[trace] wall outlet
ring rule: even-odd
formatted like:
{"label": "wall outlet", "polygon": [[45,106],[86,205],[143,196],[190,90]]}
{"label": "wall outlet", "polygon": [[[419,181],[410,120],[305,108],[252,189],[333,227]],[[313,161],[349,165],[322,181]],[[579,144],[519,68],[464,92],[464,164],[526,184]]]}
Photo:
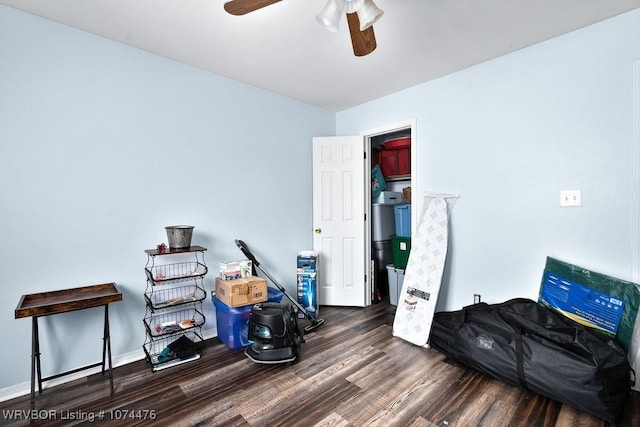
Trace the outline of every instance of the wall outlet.
{"label": "wall outlet", "polygon": [[564,190],[560,192],[560,206],[565,207],[577,207],[582,206],[581,190]]}
{"label": "wall outlet", "polygon": [[481,295],[479,294],[474,294],[474,304],[477,304],[481,302]]}

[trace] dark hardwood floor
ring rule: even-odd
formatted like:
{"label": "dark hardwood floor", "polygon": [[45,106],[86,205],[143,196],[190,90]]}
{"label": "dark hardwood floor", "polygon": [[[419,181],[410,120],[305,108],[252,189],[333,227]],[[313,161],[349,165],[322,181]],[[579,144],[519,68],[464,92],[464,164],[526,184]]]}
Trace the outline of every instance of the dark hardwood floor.
{"label": "dark hardwood floor", "polygon": [[[394,308],[384,302],[364,309],[331,307],[322,307],[320,313],[326,324],[306,336],[299,359],[292,365],[258,365],[246,358],[241,350],[231,351],[215,338],[207,342],[202,359],[154,373],[144,360],[115,368],[115,394],[109,395],[107,380],[84,386],[84,380],[77,380],[79,387],[67,392],[56,394],[55,387],[46,390],[36,404],[40,415],[51,414],[45,419],[30,421],[7,419],[29,409],[29,397],[25,396],[0,403],[0,425],[93,425],[97,424],[158,426],[175,425],[181,426],[208,425],[241,426],[593,426],[609,426],[601,420],[522,389],[505,384],[452,362],[436,350],[421,348],[391,336]],[[632,392],[624,417],[617,426],[640,426],[640,393]]]}

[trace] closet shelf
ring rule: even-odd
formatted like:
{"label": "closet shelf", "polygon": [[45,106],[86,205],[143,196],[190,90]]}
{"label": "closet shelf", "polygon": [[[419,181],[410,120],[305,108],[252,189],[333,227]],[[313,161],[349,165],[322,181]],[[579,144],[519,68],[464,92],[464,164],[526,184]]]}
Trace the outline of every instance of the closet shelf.
{"label": "closet shelf", "polygon": [[384,177],[385,181],[389,182],[400,181],[404,181],[411,180],[411,176],[410,174],[408,175],[396,175],[386,176]]}

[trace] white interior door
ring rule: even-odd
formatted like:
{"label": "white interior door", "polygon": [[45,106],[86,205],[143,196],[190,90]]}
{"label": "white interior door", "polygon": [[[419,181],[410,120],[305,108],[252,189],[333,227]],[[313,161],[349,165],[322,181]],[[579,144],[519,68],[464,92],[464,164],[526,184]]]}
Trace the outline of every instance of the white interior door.
{"label": "white interior door", "polygon": [[319,137],[313,139],[313,248],[319,255],[319,304],[324,305],[347,306],[366,306],[366,302],[365,213],[365,155],[364,138],[360,135],[346,137]]}

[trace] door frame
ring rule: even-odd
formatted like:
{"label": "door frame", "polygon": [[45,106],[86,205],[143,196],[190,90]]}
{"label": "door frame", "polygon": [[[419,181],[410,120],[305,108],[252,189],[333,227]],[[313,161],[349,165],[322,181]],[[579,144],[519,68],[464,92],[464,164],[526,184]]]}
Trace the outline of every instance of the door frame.
{"label": "door frame", "polygon": [[[360,132],[360,134],[364,139],[364,143],[366,159],[365,176],[365,187],[363,190],[365,194],[365,212],[367,220],[365,224],[365,261],[367,264],[366,270],[368,273],[366,276],[365,291],[367,295],[365,298],[366,306],[370,305],[373,299],[374,293],[372,278],[371,257],[371,171],[370,163],[371,155],[371,139],[379,135],[391,133],[403,130],[410,129],[411,139],[412,142],[411,147],[410,158],[411,164],[410,168],[411,178],[410,183],[413,194],[418,194],[414,191],[417,185],[417,138],[416,118],[399,122]],[[417,211],[416,203],[411,203],[411,223],[412,235],[416,230],[417,218],[416,209]]]}
{"label": "door frame", "polygon": [[632,87],[633,105],[632,112],[633,116],[632,145],[632,162],[631,166],[632,172],[632,215],[631,220],[632,224],[632,280],[635,284],[640,282],[640,225],[638,216],[640,215],[640,60],[633,61],[633,78]]}

